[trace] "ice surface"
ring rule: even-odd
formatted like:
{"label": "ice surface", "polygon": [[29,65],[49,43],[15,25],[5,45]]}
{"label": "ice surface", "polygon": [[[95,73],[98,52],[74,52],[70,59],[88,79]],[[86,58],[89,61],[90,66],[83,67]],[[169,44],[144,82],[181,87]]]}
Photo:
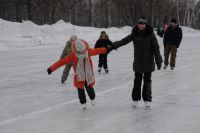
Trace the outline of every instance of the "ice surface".
{"label": "ice surface", "polygon": [[[109,74],[98,74],[97,70],[98,60],[98,56],[93,57],[93,61],[96,81],[95,87],[96,95],[96,104],[94,107],[91,105],[88,97],[88,107],[87,111],[82,111],[80,104],[78,100],[77,91],[73,85],[73,75],[72,70],[69,78],[65,84],[61,84],[60,80],[63,68],[61,68],[49,76],[46,71],[47,67],[59,58],[65,43],[64,39],[68,39],[61,28],[56,28],[59,35],[63,36],[62,45],[55,45],[52,47],[48,42],[44,44],[45,47],[38,46],[29,40],[23,39],[24,34],[19,27],[14,36],[8,35],[11,32],[6,29],[4,33],[0,33],[1,46],[6,38],[8,43],[3,45],[5,49],[0,52],[0,133],[135,133],[199,133],[200,129],[200,75],[199,71],[200,59],[200,37],[199,33],[183,32],[187,35],[185,35],[178,51],[177,63],[174,71],[168,70],[154,71],[152,79],[153,101],[150,109],[145,109],[143,101],[139,102],[137,109],[132,107],[131,93],[133,85],[134,73],[132,70],[133,54],[133,47],[131,43],[109,54],[108,59]],[[34,36],[41,37],[41,39],[52,39],[51,37],[47,38],[43,36],[49,36],[54,34],[51,30],[60,25],[64,25],[74,27],[61,21],[52,26],[39,26],[24,21],[23,26],[32,25],[32,33],[31,39]],[[98,37],[99,33],[102,29],[98,29],[85,27],[80,27],[79,35],[90,42],[95,42]],[[114,40],[118,40],[125,36],[129,33],[129,28],[125,27],[124,29],[110,28],[108,30],[110,37]],[[24,48],[16,48],[20,45],[12,43],[14,37],[17,42],[30,42],[30,46],[28,49]],[[9,29],[14,25],[23,25],[16,23],[11,23],[5,22],[3,25],[9,25]],[[158,38],[162,55],[163,54],[162,38]],[[8,44],[13,44],[13,47],[8,47]],[[49,33],[47,29],[43,27],[49,27]],[[59,37],[55,34],[55,39]],[[1,20],[0,26],[3,26]],[[42,31],[42,36],[39,35]],[[50,35],[45,34],[50,33]]]}

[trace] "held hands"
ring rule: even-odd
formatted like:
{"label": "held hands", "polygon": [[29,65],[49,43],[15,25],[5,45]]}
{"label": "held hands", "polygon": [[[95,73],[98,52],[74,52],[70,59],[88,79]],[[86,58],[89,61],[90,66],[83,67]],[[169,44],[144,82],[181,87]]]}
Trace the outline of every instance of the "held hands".
{"label": "held hands", "polygon": [[160,70],[162,65],[160,62],[158,65],[157,63],[157,69]]}
{"label": "held hands", "polygon": [[105,53],[109,54],[113,49],[112,46],[109,45],[106,49],[107,49],[107,52]]}
{"label": "held hands", "polygon": [[49,68],[47,70],[49,76],[52,72],[50,68]]}

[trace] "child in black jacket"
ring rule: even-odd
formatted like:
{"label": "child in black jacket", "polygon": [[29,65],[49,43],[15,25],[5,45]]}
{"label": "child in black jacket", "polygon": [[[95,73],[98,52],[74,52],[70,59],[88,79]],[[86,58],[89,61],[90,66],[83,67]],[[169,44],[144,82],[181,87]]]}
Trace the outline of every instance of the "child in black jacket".
{"label": "child in black jacket", "polygon": [[[110,46],[112,47],[112,43],[109,39],[109,37],[106,33],[105,31],[102,31],[99,38],[96,43],[95,46],[95,48],[100,48],[105,47],[106,49],[109,45]],[[100,54],[99,57],[99,62],[98,67],[99,67],[98,71],[100,74],[102,67],[102,65],[104,69],[107,74],[109,70],[108,71],[107,60],[107,54]]]}

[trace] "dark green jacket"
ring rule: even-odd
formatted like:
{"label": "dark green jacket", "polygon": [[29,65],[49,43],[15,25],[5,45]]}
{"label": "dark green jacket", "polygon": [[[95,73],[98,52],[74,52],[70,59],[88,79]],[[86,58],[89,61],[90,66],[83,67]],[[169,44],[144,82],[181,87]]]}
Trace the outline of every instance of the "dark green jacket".
{"label": "dark green jacket", "polygon": [[155,69],[155,65],[154,60],[155,58],[156,64],[161,64],[162,62],[162,57],[161,57],[158,43],[152,27],[148,25],[146,25],[146,28],[142,31],[139,30],[138,26],[135,26],[132,31],[132,33],[121,40],[113,43],[113,47],[116,48],[118,48],[127,44],[132,41],[133,41],[134,51],[134,55],[133,70],[140,73],[153,72]]}

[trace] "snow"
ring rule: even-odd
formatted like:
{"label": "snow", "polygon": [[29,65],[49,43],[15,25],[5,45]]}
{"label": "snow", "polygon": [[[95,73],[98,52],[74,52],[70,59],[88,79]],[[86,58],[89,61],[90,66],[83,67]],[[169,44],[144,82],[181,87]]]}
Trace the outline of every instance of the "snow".
{"label": "snow", "polygon": [[[178,50],[177,63],[175,71],[167,70],[154,71],[152,79],[153,101],[150,109],[146,109],[142,100],[137,108],[132,107],[131,93],[133,85],[134,73],[132,70],[133,54],[133,47],[131,43],[119,49],[110,53],[108,57],[109,74],[98,74],[97,70],[98,60],[98,56],[93,57],[93,61],[96,81],[95,87],[96,95],[96,107],[92,106],[88,97],[88,107],[87,111],[83,111],[78,100],[77,91],[73,85],[73,73],[71,70],[69,78],[65,84],[61,84],[60,80],[63,68],[59,69],[51,75],[47,75],[46,68],[59,58],[65,44],[71,34],[75,34],[91,43],[91,48],[99,37],[99,33],[103,30],[109,33],[111,40],[119,40],[131,32],[131,27],[114,28],[104,29],[97,28],[76,26],[60,21],[53,25],[48,25],[38,26],[30,22],[17,23],[0,20],[0,63],[0,133],[95,133],[128,133],[132,132],[143,133],[198,133],[200,130],[200,97],[200,75],[199,71],[200,59],[200,46],[198,45],[200,40],[200,34],[198,30],[194,30],[183,26],[184,38]],[[158,37],[161,52],[163,56],[163,50],[162,39]]]}
{"label": "snow", "polygon": [[[107,29],[103,28],[86,27],[76,26],[72,25],[71,23],[67,23],[62,20],[61,20],[56,23],[52,25],[44,25],[40,26],[35,24],[30,21],[24,21],[21,23],[11,22],[0,19],[0,51],[5,50],[26,48],[31,48],[40,46],[42,48],[47,46],[48,47],[63,46],[64,42],[68,40],[70,36],[74,34],[81,38],[87,39],[91,46],[94,46],[95,43],[98,38],[101,31],[104,30],[110,35],[110,39],[114,41],[126,36],[127,35],[131,32],[132,28],[133,27],[127,26],[125,26],[120,28],[112,27]],[[187,27],[182,27],[184,33],[184,37],[196,37],[200,36],[200,31]]]}
{"label": "snow", "polygon": [[[102,30],[106,30],[108,34],[114,34],[119,35],[118,33],[122,32],[125,35],[131,32],[131,27],[126,26],[121,29],[117,28],[113,28],[105,29],[101,28],[85,27],[75,26],[69,23],[65,23],[62,19],[56,23],[52,25],[45,25],[39,26],[29,21],[25,21],[21,23],[11,22],[10,22],[0,19],[0,30],[1,28],[0,37],[0,51],[4,50],[20,48],[29,48],[41,46],[41,47],[58,45],[63,46],[70,36],[74,34],[81,38],[87,39],[89,43],[93,46],[98,38],[100,33]],[[115,39],[117,40],[118,38],[111,37],[110,39]]]}

